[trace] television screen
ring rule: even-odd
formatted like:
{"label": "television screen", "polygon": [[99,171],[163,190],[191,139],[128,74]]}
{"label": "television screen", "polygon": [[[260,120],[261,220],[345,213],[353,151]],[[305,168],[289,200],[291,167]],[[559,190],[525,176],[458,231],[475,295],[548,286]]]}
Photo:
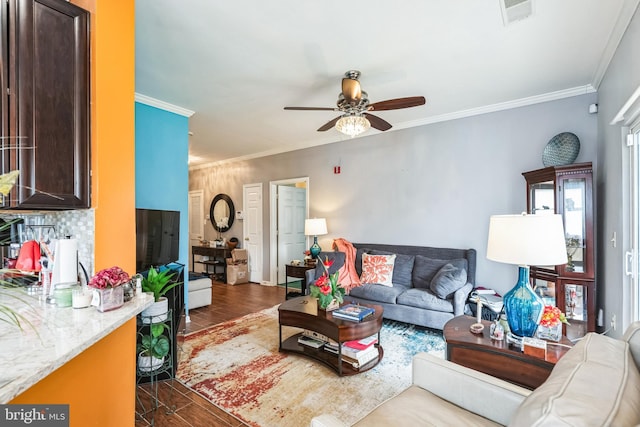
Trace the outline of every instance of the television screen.
{"label": "television screen", "polygon": [[179,257],[179,242],[180,212],[176,211],[143,209],[136,209],[136,271],[141,272],[147,270],[152,266],[156,267],[162,265],[177,261]]}

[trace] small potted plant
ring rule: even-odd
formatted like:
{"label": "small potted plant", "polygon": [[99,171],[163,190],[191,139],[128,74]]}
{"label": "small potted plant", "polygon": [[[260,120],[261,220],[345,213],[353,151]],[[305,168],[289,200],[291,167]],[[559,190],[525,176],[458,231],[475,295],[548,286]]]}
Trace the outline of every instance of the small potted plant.
{"label": "small potted plant", "polygon": [[334,260],[329,260],[327,256],[322,264],[324,271],[323,275],[316,280],[314,284],[310,286],[310,295],[318,299],[318,304],[321,309],[328,311],[330,311],[338,308],[343,301],[343,297],[345,294],[345,290],[338,282],[338,271],[335,271],[333,274],[329,275],[329,269],[334,262]]}
{"label": "small potted plant", "polygon": [[145,334],[139,333],[140,339],[138,346],[138,369],[143,372],[149,372],[159,369],[162,365],[170,349],[169,339],[163,333],[167,326],[163,323],[154,323],[149,328],[149,334]]}
{"label": "small potted plant", "polygon": [[152,266],[149,270],[147,276],[143,278],[141,283],[142,291],[152,293],[154,297],[154,303],[148,308],[141,312],[143,323],[153,323],[166,321],[168,309],[168,301],[165,294],[169,291],[183,282],[171,282],[177,273],[169,269],[159,272]]}

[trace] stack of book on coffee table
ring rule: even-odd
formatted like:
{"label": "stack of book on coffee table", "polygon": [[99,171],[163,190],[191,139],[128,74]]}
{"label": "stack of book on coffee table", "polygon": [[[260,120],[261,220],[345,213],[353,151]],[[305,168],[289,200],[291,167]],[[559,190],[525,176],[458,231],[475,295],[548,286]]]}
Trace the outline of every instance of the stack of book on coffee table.
{"label": "stack of book on coffee table", "polygon": [[337,309],[332,311],[333,318],[336,318],[355,321],[358,322],[375,313],[375,310],[372,308],[355,304],[347,304]]}
{"label": "stack of book on coffee table", "polygon": [[[378,357],[379,352],[375,344],[377,343],[377,335],[375,335],[361,340],[344,342],[342,345],[342,359],[343,363],[349,363],[355,369],[359,369]],[[336,343],[326,342],[324,345],[324,350],[337,355],[338,353],[338,346]]]}

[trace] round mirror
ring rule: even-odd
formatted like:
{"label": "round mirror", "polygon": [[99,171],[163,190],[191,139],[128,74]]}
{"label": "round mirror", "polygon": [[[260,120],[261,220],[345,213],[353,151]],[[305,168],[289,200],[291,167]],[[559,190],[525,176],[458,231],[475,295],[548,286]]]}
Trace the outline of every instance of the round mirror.
{"label": "round mirror", "polygon": [[214,229],[219,232],[224,232],[230,229],[233,224],[235,216],[235,210],[234,205],[230,197],[225,194],[217,194],[214,198],[210,206],[210,220]]}

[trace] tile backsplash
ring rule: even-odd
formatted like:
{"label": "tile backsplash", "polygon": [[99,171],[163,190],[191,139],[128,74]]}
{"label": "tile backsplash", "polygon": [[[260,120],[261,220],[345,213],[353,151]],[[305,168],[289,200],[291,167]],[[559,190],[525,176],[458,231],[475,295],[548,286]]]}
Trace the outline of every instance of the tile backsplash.
{"label": "tile backsplash", "polygon": [[91,278],[94,273],[95,209],[83,209],[81,210],[55,211],[40,211],[32,213],[1,214],[0,217],[4,219],[20,218],[24,219],[24,233],[21,240],[29,240],[33,239],[47,241],[51,239],[71,237],[78,240],[78,258]]}

